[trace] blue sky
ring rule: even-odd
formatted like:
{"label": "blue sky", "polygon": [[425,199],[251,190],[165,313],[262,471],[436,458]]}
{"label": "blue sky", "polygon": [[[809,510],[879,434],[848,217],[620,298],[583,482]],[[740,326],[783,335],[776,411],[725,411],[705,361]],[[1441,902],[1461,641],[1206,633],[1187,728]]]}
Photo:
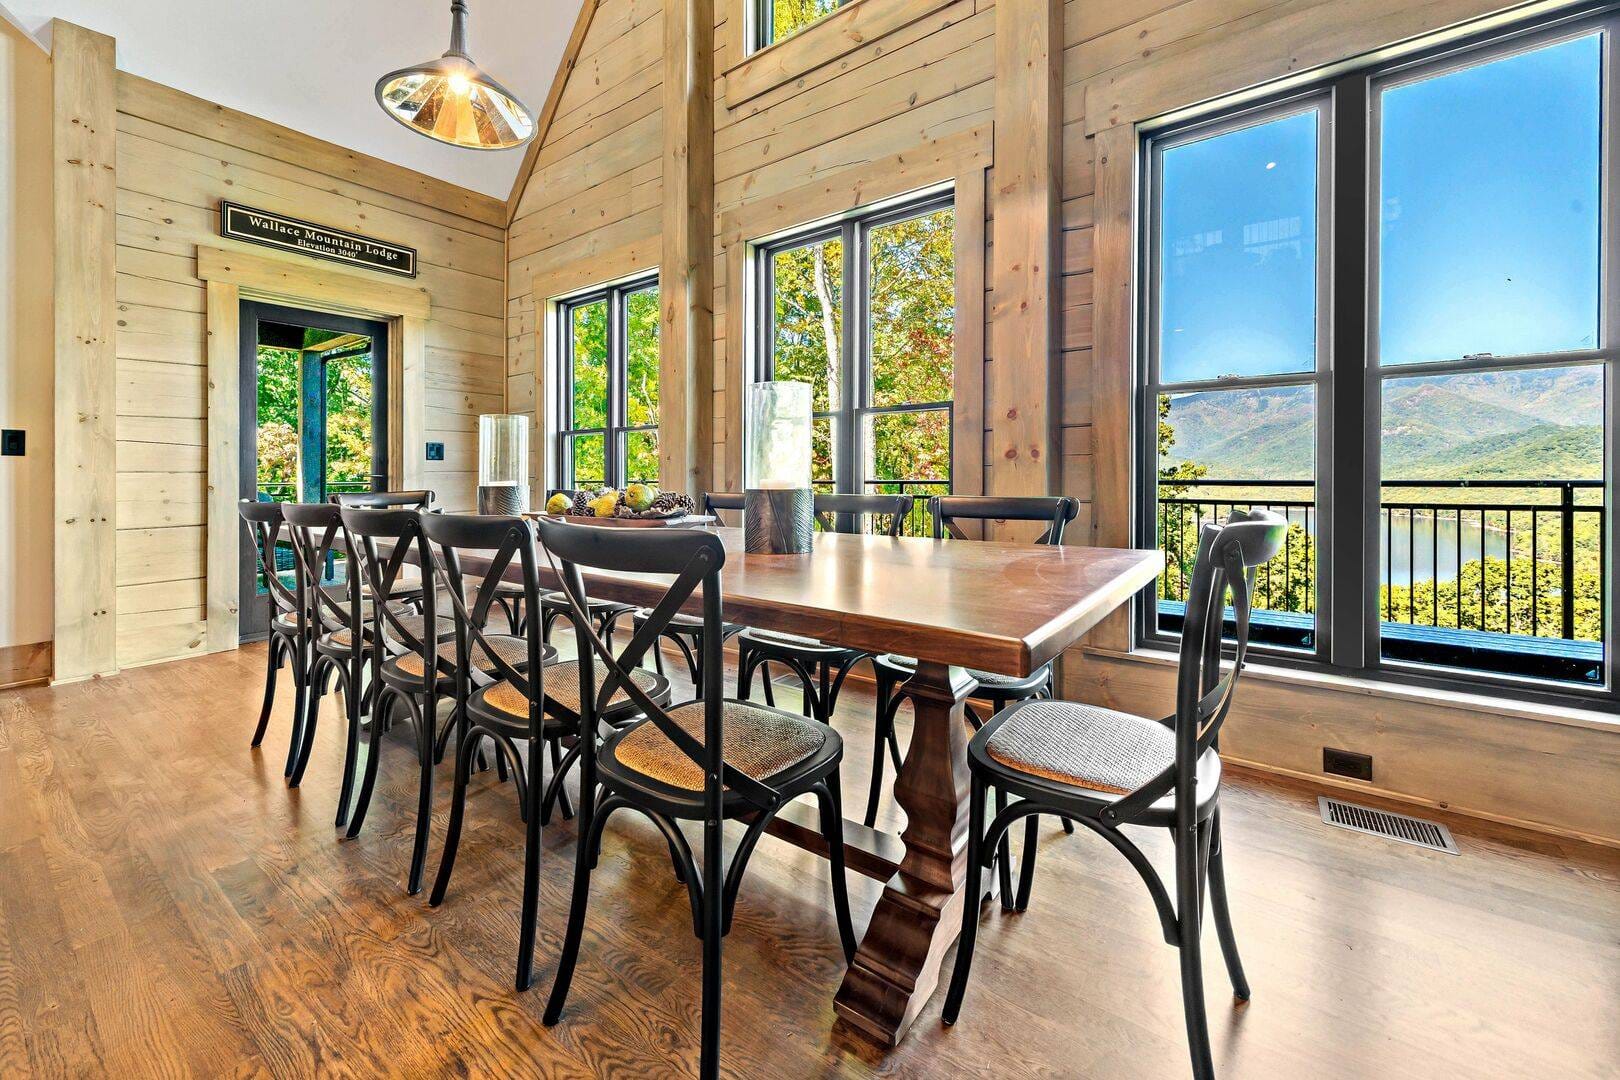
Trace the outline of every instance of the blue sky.
{"label": "blue sky", "polygon": [[[1599,211],[1599,38],[1589,36],[1387,90],[1382,95],[1379,334],[1383,363],[1448,360],[1479,351],[1505,355],[1595,347],[1598,321]],[[1311,370],[1316,337],[1317,177],[1318,113],[1312,109],[1167,150],[1162,156],[1160,361],[1162,382]]]}

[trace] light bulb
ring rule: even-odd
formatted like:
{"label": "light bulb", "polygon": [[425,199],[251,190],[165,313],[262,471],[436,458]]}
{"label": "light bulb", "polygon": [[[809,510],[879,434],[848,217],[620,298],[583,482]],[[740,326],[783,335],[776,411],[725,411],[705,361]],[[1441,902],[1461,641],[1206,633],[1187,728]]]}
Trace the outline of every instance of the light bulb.
{"label": "light bulb", "polygon": [[466,97],[471,87],[471,81],[462,73],[454,73],[448,79],[450,90],[458,97]]}

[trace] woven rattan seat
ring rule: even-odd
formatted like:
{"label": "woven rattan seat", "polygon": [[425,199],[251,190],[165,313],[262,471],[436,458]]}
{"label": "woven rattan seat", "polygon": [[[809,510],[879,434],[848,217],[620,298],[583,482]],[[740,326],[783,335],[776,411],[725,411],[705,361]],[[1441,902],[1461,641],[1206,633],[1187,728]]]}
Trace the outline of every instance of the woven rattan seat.
{"label": "woven rattan seat", "polygon": [[273,629],[289,633],[297,631],[297,619],[295,614],[288,613],[278,615],[273,619],[272,624]]}
{"label": "woven rattan seat", "polygon": [[[521,668],[527,664],[528,655],[526,638],[495,634],[485,636],[495,655],[512,667]],[[413,651],[397,657],[397,665],[400,670],[408,674],[419,676],[423,675],[424,667],[420,653]],[[472,658],[475,667],[485,671],[495,671],[495,666],[484,646],[475,643],[472,648]],[[437,651],[440,660],[453,668],[457,658],[457,644],[453,639],[440,644]]]}
{"label": "woven rattan seat", "polygon": [[[827,729],[815,721],[796,715],[737,701],[724,702],[725,762],[752,779],[763,781],[806,760],[824,746]],[[623,766],[657,782],[683,790],[700,791],[704,788],[704,770],[672,743],[656,725],[644,720],[613,746],[614,758]],[[704,733],[704,703],[700,701],[677,706],[668,713],[677,725],[701,744]]]}
{"label": "woven rattan seat", "polygon": [[[667,627],[673,630],[701,630],[704,622],[700,616],[677,612],[669,620]],[[644,607],[634,609],[633,617],[638,623],[647,619],[651,616],[651,609]]]}
{"label": "woven rattan seat", "polygon": [[[578,683],[577,660],[546,666],[544,678],[544,691],[547,700],[571,712],[578,714]],[[517,717],[526,717],[528,713],[528,699],[509,682],[503,681],[488,687],[484,700],[490,707]],[[631,677],[640,688],[656,698],[664,688],[664,682],[653,672],[637,668],[631,670]],[[608,705],[609,710],[628,703],[628,698],[622,687],[616,691]],[[599,689],[604,681],[604,671],[598,665],[595,669],[596,684]]]}
{"label": "woven rattan seat", "polygon": [[1080,703],[1061,701],[1026,702],[993,732],[984,749],[991,758],[1010,769],[1089,790],[1118,795],[1127,794],[1160,774],[1175,761],[1174,733],[1162,724],[1134,715]]}

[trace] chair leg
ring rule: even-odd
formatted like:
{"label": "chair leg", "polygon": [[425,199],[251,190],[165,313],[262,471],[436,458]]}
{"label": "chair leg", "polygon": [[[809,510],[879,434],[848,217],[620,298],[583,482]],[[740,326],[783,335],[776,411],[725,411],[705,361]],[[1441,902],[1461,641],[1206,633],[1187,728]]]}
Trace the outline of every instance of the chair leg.
{"label": "chair leg", "polygon": [[722,944],[723,938],[722,823],[717,814],[704,822],[703,889],[702,982],[700,1072],[700,1080],[718,1080],[719,1072],[722,1005]]}
{"label": "chair leg", "polygon": [[745,701],[751,700],[754,665],[754,655],[745,642],[740,645],[739,649],[737,683],[737,694],[738,700]]}
{"label": "chair leg", "polygon": [[1212,911],[1221,947],[1236,997],[1242,1001],[1250,1000],[1251,992],[1240,958],[1231,921],[1224,871],[1219,810],[1215,810],[1209,826],[1211,832],[1210,851],[1207,871]]}
{"label": "chair leg", "polygon": [[[340,828],[345,825],[353,795],[358,753],[361,718],[370,695],[357,691],[345,693],[344,697],[346,728],[344,761],[334,826]],[[351,685],[357,686],[359,681],[359,671],[351,667],[349,681]],[[374,726],[377,718],[373,717]]]}
{"label": "chair leg", "polygon": [[1202,980],[1199,853],[1204,825],[1188,832],[1178,828],[1175,833],[1177,905],[1180,970],[1186,1029],[1194,1080],[1214,1080],[1215,1075],[1211,1053]]}
{"label": "chair leg", "polygon": [[1035,867],[1038,825],[1040,815],[1032,815],[1025,819],[1024,842],[1014,911],[1023,912],[1027,910]]}
{"label": "chair leg", "polygon": [[391,714],[395,701],[395,694],[391,691],[374,711],[369,735],[367,757],[357,800],[349,819],[346,837],[352,839],[358,836],[365,818],[373,792],[380,759],[381,736],[386,718]]}
{"label": "chair leg", "polygon": [[581,793],[580,822],[576,844],[576,863],[568,921],[562,950],[559,955],[553,985],[542,1019],[547,1027],[556,1024],[561,1018],[577,961],[587,909],[594,848],[599,841],[600,831],[614,808],[610,799],[600,807],[595,807],[590,793]]}
{"label": "chair leg", "polygon": [[309,667],[303,646],[294,646],[290,648],[295,690],[295,701],[286,762],[284,768],[284,777],[290,777],[297,761],[297,750],[301,744],[304,719],[308,696]]}
{"label": "chair leg", "polygon": [[828,846],[831,880],[836,918],[846,963],[853,961],[856,946],[847,891],[847,882],[844,861],[843,821],[839,795],[840,785],[838,771],[834,770],[829,779],[816,788],[821,807],[822,831]]}
{"label": "chair leg", "polygon": [[268,641],[265,688],[261,712],[250,745],[255,748],[260,745],[265,734],[272,709],[279,667],[284,646],[279,636],[272,634]]}
{"label": "chair leg", "polygon": [[968,882],[963,904],[963,923],[958,942],[958,949],[942,1017],[944,1024],[953,1025],[959,1016],[971,965],[980,913],[981,889],[983,820],[985,805],[985,785],[975,776],[971,783],[967,860]]}
{"label": "chair leg", "polygon": [[517,991],[527,990],[532,983],[533,958],[538,916],[541,839],[540,809],[538,804],[544,790],[543,773],[544,749],[533,739],[529,739],[527,760],[528,776],[525,819],[526,831],[523,892],[520,917],[520,936],[515,983]]}
{"label": "chair leg", "polygon": [[[412,717],[417,736],[419,763],[419,788],[417,816],[407,888],[408,895],[417,895],[421,892],[431,820],[433,777],[435,756],[433,752],[435,742],[436,700],[429,681],[429,689],[420,703],[420,712]],[[414,714],[419,706],[412,700],[409,704]]]}
{"label": "chair leg", "polygon": [[[1016,910],[1016,898],[1011,877],[1010,845],[1007,836],[1009,830],[1002,832],[995,854],[995,860],[997,869],[999,893],[1003,910],[1008,912]],[[998,788],[994,797],[996,811],[998,814],[1007,807],[1007,796]]]}
{"label": "chair leg", "polygon": [[429,902],[431,906],[438,907],[443,901],[456,857],[464,814],[466,792],[472,759],[482,739],[482,732],[472,728],[459,745],[456,759],[451,810],[439,868]]}
{"label": "chair leg", "polygon": [[328,658],[318,658],[311,668],[306,688],[307,707],[296,758],[287,781],[288,787],[295,788],[299,786],[311,756],[321,702],[336,668],[335,663]]}
{"label": "chair leg", "polygon": [[887,746],[894,759],[897,774],[899,769],[899,762],[893,727],[900,700],[892,678],[880,671],[877,677],[877,721],[868,802],[863,822],[869,828],[874,826],[881,797],[885,765],[885,747]]}

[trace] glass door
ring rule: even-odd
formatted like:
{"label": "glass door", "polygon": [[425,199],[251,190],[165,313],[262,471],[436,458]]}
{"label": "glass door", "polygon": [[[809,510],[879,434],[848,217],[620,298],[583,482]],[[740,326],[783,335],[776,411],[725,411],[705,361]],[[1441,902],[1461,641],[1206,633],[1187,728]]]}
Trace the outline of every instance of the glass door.
{"label": "glass door", "polygon": [[[387,487],[387,324],[245,300],[241,308],[241,498],[270,502],[322,502],[341,493],[383,490]],[[254,549],[241,546],[240,631],[244,639],[267,634],[270,602]],[[286,547],[276,552],[276,573],[292,584],[292,554]],[[346,580],[342,555],[331,558],[323,576],[329,584]]]}

